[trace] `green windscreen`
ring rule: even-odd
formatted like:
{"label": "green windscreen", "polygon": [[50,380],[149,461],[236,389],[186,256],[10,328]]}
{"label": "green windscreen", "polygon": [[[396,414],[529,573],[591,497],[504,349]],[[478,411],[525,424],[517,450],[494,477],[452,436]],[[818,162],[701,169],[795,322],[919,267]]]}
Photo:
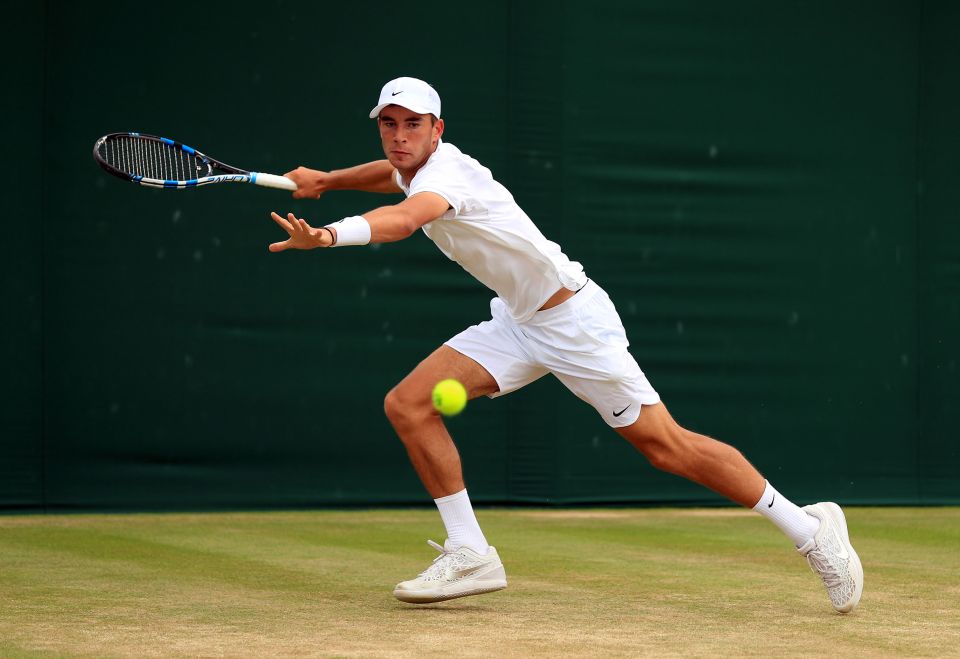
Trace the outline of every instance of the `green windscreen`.
{"label": "green windscreen", "polygon": [[[255,16],[198,4],[176,25],[147,21],[120,2],[79,4],[55,1],[16,9],[7,47],[15,53],[9,139],[28,161],[14,174],[4,267],[4,415],[0,427],[0,506],[7,508],[193,508],[405,504],[429,501],[382,411],[385,393],[446,338],[489,317],[489,293],[420,234],[396,244],[271,255],[265,246],[283,237],[268,213],[292,211],[318,225],[401,199],[346,191],[300,201],[276,190],[225,184],[177,193],[123,183],[95,167],[90,151],[98,135],[129,130],[172,137],[239,167],[280,174],[299,165],[331,170],[382,157],[376,127],[367,116],[384,81],[407,74],[431,81],[443,98],[444,138],[489,167],[543,231],[610,293],[625,324],[634,355],[680,424],[736,445],[783,492],[799,502],[959,503],[960,242],[957,132],[960,11],[946,1],[857,3],[672,0],[591,3],[503,1],[433,10],[384,4],[260,2]],[[482,503],[719,503],[722,499],[691,483],[657,471],[554,378],[547,377],[508,397],[474,401],[448,424],[459,447],[472,499]]]}

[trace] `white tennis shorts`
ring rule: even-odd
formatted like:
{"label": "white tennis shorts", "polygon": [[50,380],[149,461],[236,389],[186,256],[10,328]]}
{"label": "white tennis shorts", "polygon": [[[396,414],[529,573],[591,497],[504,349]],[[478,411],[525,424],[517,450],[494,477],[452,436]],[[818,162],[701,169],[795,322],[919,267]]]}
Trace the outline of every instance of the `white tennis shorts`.
{"label": "white tennis shorts", "polygon": [[491,302],[492,319],[470,327],[447,341],[447,345],[477,362],[489,372],[500,386],[492,398],[512,392],[551,372],[577,396],[594,407],[610,427],[626,427],[638,419],[642,405],[659,403],[660,398],[628,350],[629,344],[620,317],[606,292],[591,280],[572,297],[556,307],[537,312],[529,321],[518,323],[511,317],[503,301],[495,297]]}

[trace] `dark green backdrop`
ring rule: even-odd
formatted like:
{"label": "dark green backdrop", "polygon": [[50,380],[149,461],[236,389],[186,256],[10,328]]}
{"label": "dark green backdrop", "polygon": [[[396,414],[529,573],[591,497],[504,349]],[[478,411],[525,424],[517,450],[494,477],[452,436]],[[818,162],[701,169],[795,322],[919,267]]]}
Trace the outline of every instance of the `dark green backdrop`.
{"label": "dark green backdrop", "polygon": [[[107,131],[136,130],[175,137],[235,164],[280,173],[297,165],[336,168],[380,157],[375,127],[366,115],[384,81],[402,74],[432,81],[443,97],[448,139],[489,166],[545,232],[612,294],[632,339],[634,353],[680,423],[736,444],[784,493],[801,502],[827,498],[850,503],[960,503],[958,450],[960,330],[959,46],[960,10],[947,0],[860,2],[653,0],[590,3],[502,1],[431,8],[374,2],[343,6],[291,1],[198,5],[163,22],[120,1],[85,5],[53,0],[9,9],[5,115],[9,143],[27,154],[12,173],[3,260],[5,372],[0,447],[0,505],[8,509],[237,507],[423,502],[427,499],[382,413],[382,396],[420,359],[458,330],[487,317],[489,293],[442,256],[422,234],[399,244],[308,253],[268,254],[266,244],[281,237],[267,212],[291,210],[319,223],[392,201],[350,191],[295,203],[283,193],[240,185],[170,193],[127,185],[100,172],[89,155],[94,139]],[[505,399],[476,401],[450,425],[463,455],[468,486],[476,502],[719,502],[700,487],[657,472],[551,377]]]}

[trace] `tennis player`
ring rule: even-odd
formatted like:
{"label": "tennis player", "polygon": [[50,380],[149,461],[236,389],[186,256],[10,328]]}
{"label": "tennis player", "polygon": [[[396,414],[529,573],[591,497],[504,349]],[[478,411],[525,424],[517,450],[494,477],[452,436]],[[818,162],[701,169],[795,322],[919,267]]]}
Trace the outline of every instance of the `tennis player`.
{"label": "tennis player", "polygon": [[823,581],[835,610],[849,613],[859,602],[863,584],[862,564],[850,543],[844,514],[834,502],[798,507],[779,492],[733,447],[678,426],[630,353],[624,327],[608,294],[555,244],[547,239],[486,167],[441,138],[444,132],[440,97],[432,87],[419,79],[403,77],[387,82],[369,116],[376,119],[385,159],[331,172],[300,168],[285,174],[299,185],[296,198],[318,198],[329,190],[346,189],[405,194],[406,200],[316,228],[294,215],[270,214],[289,238],[270,245],[270,251],[350,246],[399,241],[421,229],[443,252],[496,294],[491,303],[491,318],[462,331],[432,353],[385,396],[385,412],[404,445],[416,471],[437,506],[448,536],[443,546],[429,541],[439,554],[421,575],[397,585],[393,595],[405,602],[428,603],[498,590],[507,586],[504,565],[478,524],[463,479],[459,454],[431,400],[432,387],[443,378],[457,378],[471,397],[506,395],[551,372],[575,395],[593,406],[605,422],[640,451],[655,467],[698,483],[766,517],[787,535]]}

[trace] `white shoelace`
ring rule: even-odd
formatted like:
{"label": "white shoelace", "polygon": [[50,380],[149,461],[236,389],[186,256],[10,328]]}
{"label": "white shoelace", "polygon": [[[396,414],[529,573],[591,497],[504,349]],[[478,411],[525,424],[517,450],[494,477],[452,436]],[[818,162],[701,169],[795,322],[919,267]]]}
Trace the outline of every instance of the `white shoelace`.
{"label": "white shoelace", "polygon": [[436,577],[440,576],[448,570],[447,559],[457,553],[447,549],[443,546],[431,540],[426,541],[431,547],[441,553],[434,559],[431,565],[425,571],[420,574],[421,577]]}
{"label": "white shoelace", "polygon": [[843,585],[843,580],[837,568],[830,562],[822,551],[818,549],[813,549],[807,555],[807,559],[811,568],[820,575],[825,585],[828,589],[837,587]]}

